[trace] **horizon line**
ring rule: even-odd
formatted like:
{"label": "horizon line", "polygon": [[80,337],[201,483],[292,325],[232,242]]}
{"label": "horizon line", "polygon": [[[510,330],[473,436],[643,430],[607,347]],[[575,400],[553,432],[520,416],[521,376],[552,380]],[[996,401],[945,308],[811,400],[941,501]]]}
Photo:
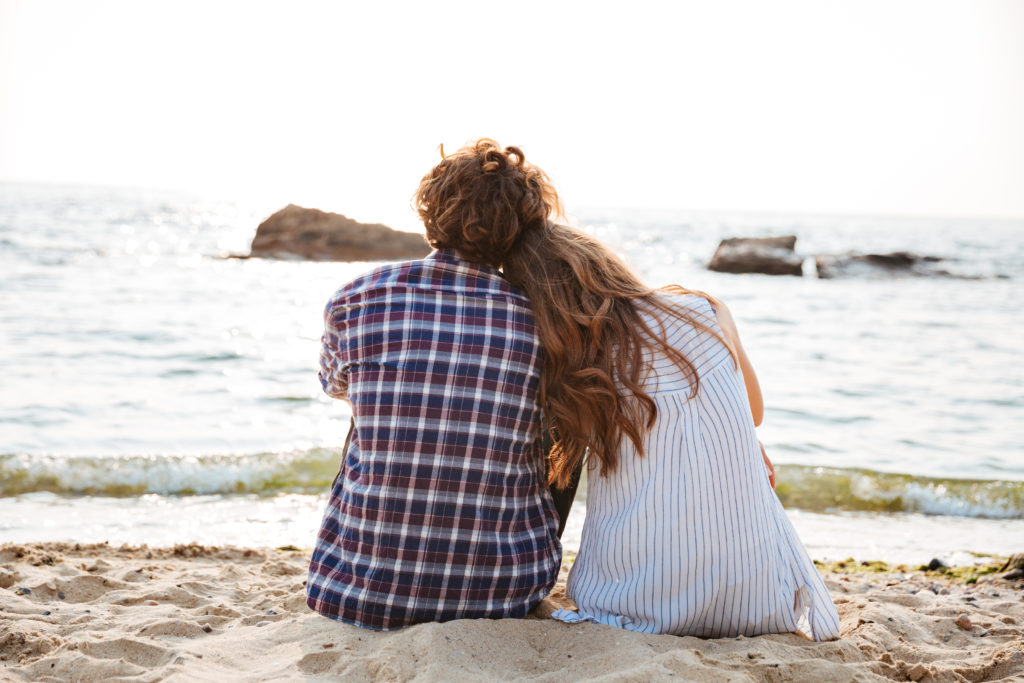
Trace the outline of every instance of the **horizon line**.
{"label": "horizon line", "polygon": [[[1024,213],[1017,215],[998,213],[982,214],[953,213],[947,214],[909,211],[905,212],[889,212],[877,210],[753,209],[699,207],[664,204],[624,204],[579,204],[578,209],[586,211],[674,211],[696,214],[795,217],[842,218],[865,218],[911,220],[951,220],[962,221],[979,220],[1012,223],[1024,223]],[[79,180],[35,179],[0,177],[0,184],[23,185],[36,185],[87,189],[128,190],[190,194],[199,198],[252,204],[253,202],[242,193],[221,192],[213,189],[203,190],[192,187],[97,183]],[[305,207],[331,211],[320,206]],[[567,217],[575,217],[573,211],[567,211]],[[254,190],[254,193],[265,193],[265,190]]]}

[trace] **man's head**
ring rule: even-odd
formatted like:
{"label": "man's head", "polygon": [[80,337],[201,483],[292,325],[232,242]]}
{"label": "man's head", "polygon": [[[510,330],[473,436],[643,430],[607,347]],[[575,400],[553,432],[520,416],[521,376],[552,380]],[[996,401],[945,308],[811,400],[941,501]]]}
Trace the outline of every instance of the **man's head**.
{"label": "man's head", "polygon": [[526,162],[522,151],[513,145],[502,149],[494,140],[483,138],[447,156],[442,153],[442,161],[423,178],[412,200],[424,224],[428,241],[434,248],[452,248],[467,260],[501,267],[507,255],[528,231],[546,229],[550,218],[563,214],[555,187],[542,170]]}

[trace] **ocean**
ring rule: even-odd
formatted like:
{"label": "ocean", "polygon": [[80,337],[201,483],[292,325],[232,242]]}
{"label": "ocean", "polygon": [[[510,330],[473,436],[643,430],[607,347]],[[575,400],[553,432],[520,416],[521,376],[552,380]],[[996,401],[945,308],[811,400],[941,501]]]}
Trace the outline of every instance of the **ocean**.
{"label": "ocean", "polygon": [[[327,493],[338,467],[348,420],[347,404],[322,396],[316,374],[323,305],[335,289],[374,265],[224,258],[227,253],[246,253],[257,224],[279,206],[212,200],[174,192],[2,183],[0,193],[0,542],[53,540],[164,545],[182,542],[252,546],[312,546]],[[759,434],[778,469],[778,493],[813,557],[919,563],[935,557],[962,564],[980,556],[1024,551],[1024,317],[1020,302],[1024,277],[1024,221],[596,210],[578,210],[573,223],[611,245],[652,286],[674,283],[709,292],[729,303],[765,393],[766,415]],[[953,277],[857,277],[828,279],[710,273],[705,266],[721,237],[796,234],[801,255],[904,251],[941,257]],[[568,550],[578,547],[586,492],[582,486],[564,542]]]}

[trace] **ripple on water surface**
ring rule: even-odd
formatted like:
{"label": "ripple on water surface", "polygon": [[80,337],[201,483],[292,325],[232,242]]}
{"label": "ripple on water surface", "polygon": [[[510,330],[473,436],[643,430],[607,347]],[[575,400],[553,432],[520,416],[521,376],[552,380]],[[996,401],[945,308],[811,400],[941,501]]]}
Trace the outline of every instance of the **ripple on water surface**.
{"label": "ripple on water surface", "polygon": [[[246,251],[256,225],[278,206],[248,207],[174,194],[0,183],[0,283],[5,295],[0,321],[0,349],[6,362],[0,401],[0,451],[7,496],[53,490],[63,494],[144,495],[148,492],[276,495],[295,486],[302,495],[330,484],[347,428],[348,407],[321,396],[316,374],[324,302],[341,285],[374,265],[213,259],[217,254]],[[658,286],[672,282],[709,292],[729,303],[764,389],[767,412],[759,435],[780,468],[782,498],[791,507],[817,511],[852,510],[998,517],[1020,502],[1015,482],[1024,480],[1024,445],[1019,342],[1024,334],[1016,293],[1024,271],[1024,222],[596,211],[581,211],[581,227],[611,244],[647,283]],[[909,250],[955,260],[956,269],[983,279],[825,280],[709,273],[703,266],[722,237],[778,235],[795,232],[802,254]]]}

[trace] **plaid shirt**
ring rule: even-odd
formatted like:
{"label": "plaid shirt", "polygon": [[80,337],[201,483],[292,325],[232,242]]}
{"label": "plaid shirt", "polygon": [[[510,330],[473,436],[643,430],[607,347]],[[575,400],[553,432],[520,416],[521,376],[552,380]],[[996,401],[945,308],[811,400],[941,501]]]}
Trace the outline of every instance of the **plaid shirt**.
{"label": "plaid shirt", "polygon": [[326,616],[368,628],[387,630],[412,623],[474,617],[522,617],[545,596],[556,580],[561,558],[556,515],[545,481],[545,465],[540,444],[538,393],[540,348],[528,301],[491,268],[462,260],[451,250],[438,250],[422,260],[383,266],[344,286],[326,305],[320,376],[326,394],[351,401],[355,427],[342,469],[332,488],[309,569],[307,605]]}

